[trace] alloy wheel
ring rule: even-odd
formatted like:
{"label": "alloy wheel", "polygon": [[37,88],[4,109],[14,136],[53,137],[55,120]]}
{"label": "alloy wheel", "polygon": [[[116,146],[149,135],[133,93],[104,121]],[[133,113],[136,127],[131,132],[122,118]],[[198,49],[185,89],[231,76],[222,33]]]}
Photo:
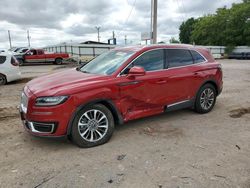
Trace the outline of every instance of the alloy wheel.
{"label": "alloy wheel", "polygon": [[78,129],[79,133],[83,139],[89,142],[96,142],[102,139],[106,134],[108,130],[108,119],[104,113],[99,110],[95,109],[91,109],[93,110],[86,111],[80,118],[78,124]]}
{"label": "alloy wheel", "polygon": [[215,99],[215,95],[213,90],[209,88],[206,88],[201,94],[200,98],[200,102],[201,106],[204,110],[206,110],[210,109],[213,105]]}

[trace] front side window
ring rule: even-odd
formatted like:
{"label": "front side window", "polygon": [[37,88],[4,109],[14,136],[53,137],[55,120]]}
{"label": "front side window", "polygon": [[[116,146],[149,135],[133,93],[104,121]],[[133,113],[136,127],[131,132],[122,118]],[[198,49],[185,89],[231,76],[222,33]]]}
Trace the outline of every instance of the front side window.
{"label": "front side window", "polygon": [[142,55],[137,59],[133,62],[133,66],[140,66],[144,68],[146,72],[147,71],[151,71],[160,70],[164,68],[164,50],[160,49],[161,50],[154,50],[147,52],[146,53]]}
{"label": "front side window", "polygon": [[193,50],[189,51],[191,52],[194,62],[195,63],[200,63],[206,61],[199,53]]}
{"label": "front side window", "polygon": [[113,51],[109,51],[98,56],[80,69],[80,71],[84,72],[85,73],[97,74],[110,75],[114,73],[126,60],[134,54],[134,52],[132,51],[127,51],[111,50]]}
{"label": "front side window", "polygon": [[168,49],[166,50],[167,52],[168,68],[183,66],[184,66],[188,65],[193,64],[193,59],[189,51],[190,50],[182,49]]}

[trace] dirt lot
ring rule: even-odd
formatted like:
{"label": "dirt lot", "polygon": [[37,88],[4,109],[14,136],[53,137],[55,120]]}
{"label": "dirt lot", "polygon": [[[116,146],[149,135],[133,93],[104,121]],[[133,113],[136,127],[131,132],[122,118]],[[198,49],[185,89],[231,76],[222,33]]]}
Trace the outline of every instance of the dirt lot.
{"label": "dirt lot", "polygon": [[87,149],[81,149],[73,145],[65,139],[52,139],[38,138],[31,136],[24,131],[18,115],[17,107],[19,103],[19,95],[25,83],[30,78],[49,72],[64,70],[62,69],[53,70],[56,66],[52,65],[21,67],[25,79],[0,87],[0,187],[125,187],[145,187],[154,187],[158,188],[165,187],[190,187],[195,188],[210,187],[214,188],[219,187],[234,187],[250,188],[250,61],[222,60],[224,73],[224,89],[222,95],[218,97],[216,106],[212,112],[204,115],[199,115],[189,110],[183,110],[157,116],[134,121],[117,127],[115,132],[109,143],[98,147]]}

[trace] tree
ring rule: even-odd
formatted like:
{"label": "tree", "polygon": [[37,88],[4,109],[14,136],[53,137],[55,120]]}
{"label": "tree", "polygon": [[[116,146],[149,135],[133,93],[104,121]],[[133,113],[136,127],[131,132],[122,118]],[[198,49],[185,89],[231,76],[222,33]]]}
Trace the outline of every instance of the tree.
{"label": "tree", "polygon": [[250,46],[250,0],[245,0],[241,3],[235,4],[229,9],[225,7],[221,8],[218,8],[215,14],[206,15],[197,19],[190,18],[180,26],[180,38],[181,42],[186,43],[190,43],[194,42],[199,45],[215,45],[232,46],[230,47],[241,45],[246,45]]}
{"label": "tree", "polygon": [[191,34],[194,28],[194,24],[198,21],[192,17],[193,18],[190,18],[186,21],[182,23],[179,29],[180,31],[179,36],[179,38],[181,42],[182,43],[190,44],[194,41],[191,41]]}

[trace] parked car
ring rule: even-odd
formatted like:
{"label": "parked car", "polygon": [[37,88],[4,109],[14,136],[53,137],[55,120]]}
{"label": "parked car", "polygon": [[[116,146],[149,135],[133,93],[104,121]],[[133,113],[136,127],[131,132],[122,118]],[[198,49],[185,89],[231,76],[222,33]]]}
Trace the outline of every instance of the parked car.
{"label": "parked car", "polygon": [[220,64],[216,62],[208,50],[187,45],[152,45],[148,46],[139,46],[118,48],[107,52],[97,57],[82,67],[61,72],[37,78],[27,83],[22,94],[20,113],[26,130],[32,134],[39,136],[69,136],[79,147],[91,147],[103,144],[109,140],[114,130],[115,124],[120,124],[135,119],[158,114],[168,111],[186,108],[194,108],[195,111],[202,114],[211,111],[215,104],[216,98],[221,92],[223,84],[222,77],[222,69]]}
{"label": "parked car", "polygon": [[19,65],[18,62],[15,57],[10,54],[12,53],[4,52],[2,53],[0,53],[0,85],[3,85],[9,82],[20,79],[21,77],[21,73],[19,69]]}
{"label": "parked car", "polygon": [[228,56],[229,59],[250,59],[250,52],[232,52],[234,53],[230,53]]}
{"label": "parked car", "polygon": [[22,54],[26,53],[29,49],[30,48],[24,47],[22,48],[21,48],[15,51],[15,54]]}
{"label": "parked car", "polygon": [[31,50],[27,50],[24,54],[15,55],[15,56],[18,60],[20,65],[22,65],[30,63],[40,63],[51,62],[55,64],[62,64],[63,60],[64,59],[69,58],[69,54],[65,53],[45,53],[43,49],[29,49]]}
{"label": "parked car", "polygon": [[18,53],[24,49],[30,49],[27,47],[13,47],[8,50],[8,51],[14,53],[12,54]]}

